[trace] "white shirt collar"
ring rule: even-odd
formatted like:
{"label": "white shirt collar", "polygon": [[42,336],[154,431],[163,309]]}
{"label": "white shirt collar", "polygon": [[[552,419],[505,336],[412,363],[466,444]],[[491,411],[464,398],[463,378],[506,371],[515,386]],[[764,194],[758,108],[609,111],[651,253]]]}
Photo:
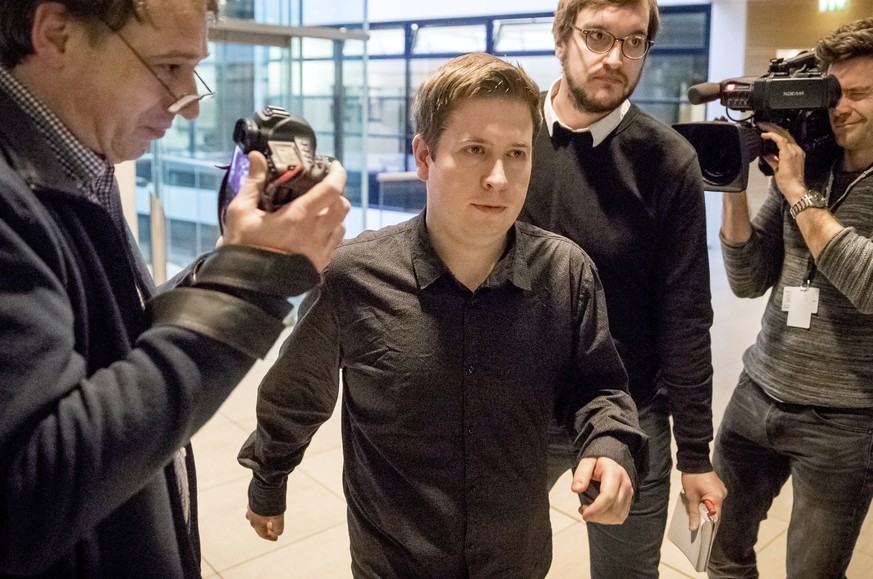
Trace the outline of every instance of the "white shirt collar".
{"label": "white shirt collar", "polygon": [[543,113],[549,135],[552,136],[553,132],[554,123],[558,123],[568,130],[575,132],[590,132],[591,134],[594,147],[598,146],[608,135],[616,129],[628,111],[631,105],[629,100],[624,100],[621,105],[612,111],[607,115],[586,128],[578,129],[573,129],[566,125],[558,116],[552,105],[552,100],[557,93],[560,82],[562,77],[559,77],[552,85],[548,92],[547,97],[544,101],[544,109]]}

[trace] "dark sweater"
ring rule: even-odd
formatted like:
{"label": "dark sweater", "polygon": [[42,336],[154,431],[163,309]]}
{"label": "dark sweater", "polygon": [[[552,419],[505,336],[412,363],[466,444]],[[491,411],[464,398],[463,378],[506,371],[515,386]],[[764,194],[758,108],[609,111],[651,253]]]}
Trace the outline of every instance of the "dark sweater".
{"label": "dark sweater", "polygon": [[599,271],[606,294],[610,329],[629,376],[629,389],[636,402],[645,403],[663,386],[668,394],[678,448],[678,468],[683,472],[695,473],[711,471],[708,443],[712,440],[711,400],[712,396],[712,373],[709,331],[712,323],[703,189],[698,163],[693,148],[672,130],[632,105],[620,125],[593,150],[580,136],[559,128],[551,138],[544,123],[535,139],[531,185],[521,219],[574,240],[591,256]]}

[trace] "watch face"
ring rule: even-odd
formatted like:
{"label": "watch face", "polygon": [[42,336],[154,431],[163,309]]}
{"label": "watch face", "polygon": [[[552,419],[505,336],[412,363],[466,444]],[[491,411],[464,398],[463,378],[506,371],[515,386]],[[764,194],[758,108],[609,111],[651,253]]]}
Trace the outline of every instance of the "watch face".
{"label": "watch face", "polygon": [[809,194],[811,206],[819,208],[827,207],[828,203],[826,197],[820,193],[812,190]]}
{"label": "watch face", "polygon": [[796,218],[799,213],[808,208],[828,208],[828,203],[827,198],[820,193],[816,191],[809,190],[805,195],[790,208],[790,213],[792,217]]}

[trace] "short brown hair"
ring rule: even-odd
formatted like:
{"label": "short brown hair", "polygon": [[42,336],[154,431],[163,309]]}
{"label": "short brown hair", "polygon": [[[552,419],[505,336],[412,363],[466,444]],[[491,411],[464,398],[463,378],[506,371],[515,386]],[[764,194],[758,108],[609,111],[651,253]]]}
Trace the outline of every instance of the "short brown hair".
{"label": "short brown hair", "polygon": [[873,18],[865,18],[845,24],[820,39],[815,48],[815,56],[820,70],[825,71],[834,63],[857,57],[873,57]]}
{"label": "short brown hair", "polygon": [[659,8],[656,0],[560,0],[553,21],[553,33],[555,41],[566,41],[573,32],[572,26],[575,22],[579,12],[586,8],[592,7],[596,8],[613,6],[620,7],[636,6],[647,1],[649,8],[649,22],[646,36],[648,41],[654,41],[659,29],[660,23]]}
{"label": "short brown hair", "polygon": [[420,86],[413,105],[413,118],[416,131],[434,153],[441,136],[448,124],[451,113],[465,100],[473,98],[498,98],[521,102],[529,108],[534,135],[539,128],[541,117],[538,85],[524,72],[520,65],[513,65],[495,56],[479,52],[475,52],[451,59],[444,63]]}
{"label": "short brown hair", "polygon": [[[36,9],[40,5],[50,0],[1,0],[0,5],[0,64],[7,68],[13,68],[34,52],[31,37]],[[120,30],[132,19],[142,22],[148,21],[148,0],[51,0],[62,4],[70,14],[80,21],[94,25],[92,30],[97,31],[106,30],[104,24],[114,31]],[[208,12],[217,17],[219,9],[217,0],[202,0]],[[95,32],[92,36],[92,40],[100,39],[100,34]]]}

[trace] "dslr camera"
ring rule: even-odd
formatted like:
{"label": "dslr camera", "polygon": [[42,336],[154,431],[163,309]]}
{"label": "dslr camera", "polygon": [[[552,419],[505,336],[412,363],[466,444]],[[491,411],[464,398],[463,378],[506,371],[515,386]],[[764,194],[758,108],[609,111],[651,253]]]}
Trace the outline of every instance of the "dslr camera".
{"label": "dslr camera", "polygon": [[249,117],[238,119],[233,129],[234,152],[218,195],[219,222],[222,226],[227,206],[239,192],[249,173],[248,152],[259,151],[266,157],[268,168],[267,182],[260,196],[258,205],[262,210],[271,212],[299,197],[324,178],[327,173],[332,157],[316,155],[316,136],[309,123],[301,117],[293,115],[280,106],[268,106]]}
{"label": "dslr camera", "polygon": [[750,115],[733,123],[720,121],[674,124],[673,128],[689,141],[697,152],[706,190],[736,192],[745,190],[748,183],[748,166],[757,157],[760,170],[767,175],[773,174],[771,168],[759,157],[764,154],[777,151],[774,144],[761,138],[762,131],[756,126],[761,122],[770,122],[785,128],[806,152],[808,163],[821,162],[835,146],[826,110],[836,105],[841,95],[840,86],[836,78],[817,69],[813,51],[805,51],[789,59],[772,59],[767,74],[761,77],[742,77],[725,80],[719,83],[702,83],[688,88],[689,103],[698,104],[718,100],[728,110],[751,111]]}

